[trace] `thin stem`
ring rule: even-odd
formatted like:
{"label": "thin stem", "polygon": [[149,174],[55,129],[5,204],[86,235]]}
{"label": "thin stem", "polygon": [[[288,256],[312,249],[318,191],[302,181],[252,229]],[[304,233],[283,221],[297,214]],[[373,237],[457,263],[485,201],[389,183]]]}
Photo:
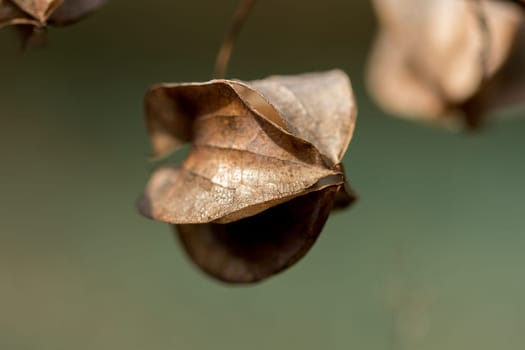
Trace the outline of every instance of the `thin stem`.
{"label": "thin stem", "polygon": [[219,79],[225,77],[227,69],[235,42],[239,35],[241,30],[257,0],[240,0],[239,5],[232,19],[230,28],[225,37],[219,50],[216,60],[214,74],[214,78]]}

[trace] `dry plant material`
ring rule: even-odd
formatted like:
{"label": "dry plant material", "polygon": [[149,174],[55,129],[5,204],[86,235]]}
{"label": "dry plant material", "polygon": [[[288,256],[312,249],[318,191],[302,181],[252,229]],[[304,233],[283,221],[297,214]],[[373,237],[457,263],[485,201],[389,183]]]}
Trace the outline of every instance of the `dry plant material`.
{"label": "dry plant material", "polygon": [[525,0],[508,0],[518,5],[523,7],[524,5],[525,7]]}
{"label": "dry plant material", "polygon": [[481,124],[485,111],[504,105],[505,95],[523,95],[525,90],[513,83],[511,92],[506,70],[515,69],[513,56],[520,55],[521,44],[525,39],[523,34],[524,12],[518,5],[509,1],[487,0],[373,0],[381,28],[370,61],[368,80],[369,88],[379,104],[391,113],[423,121],[452,125],[463,124],[473,128]]}
{"label": "dry plant material", "polygon": [[33,34],[41,33],[47,25],[62,26],[77,22],[97,9],[104,4],[106,0],[0,0],[0,28],[7,26],[19,26],[20,31],[23,40],[30,40]]}
{"label": "dry plant material", "polygon": [[247,283],[262,280],[290,266],[303,256],[316,240],[332,208],[341,204],[349,205],[354,198],[346,181],[341,162],[353,133],[356,115],[356,107],[349,79],[341,70],[291,76],[274,76],[262,80],[247,82],[220,79],[204,83],[162,84],[153,87],[146,96],[146,122],[155,157],[163,157],[187,143],[191,143],[191,151],[180,166],[162,166],[154,172],[139,203],[139,211],[149,218],[174,225],[182,243],[191,258],[202,270],[221,280],[234,283]]}

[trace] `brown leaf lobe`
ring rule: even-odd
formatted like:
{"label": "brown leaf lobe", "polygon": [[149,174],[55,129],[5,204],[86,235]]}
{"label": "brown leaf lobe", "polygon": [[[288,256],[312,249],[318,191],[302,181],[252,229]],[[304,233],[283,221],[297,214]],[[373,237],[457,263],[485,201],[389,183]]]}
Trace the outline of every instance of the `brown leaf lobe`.
{"label": "brown leaf lobe", "polygon": [[180,240],[191,259],[205,272],[218,279],[231,283],[253,283],[264,279],[279,272],[292,265],[305,255],[315,242],[325,223],[332,207],[336,189],[330,188],[302,196],[272,208],[256,216],[251,217],[229,224],[177,225],[176,230]]}

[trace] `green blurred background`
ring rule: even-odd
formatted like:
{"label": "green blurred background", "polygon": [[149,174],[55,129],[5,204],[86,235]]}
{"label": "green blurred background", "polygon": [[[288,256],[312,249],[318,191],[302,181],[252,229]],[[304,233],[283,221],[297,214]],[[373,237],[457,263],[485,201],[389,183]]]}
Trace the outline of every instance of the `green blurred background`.
{"label": "green blurred background", "polygon": [[[340,67],[350,73],[360,106],[357,130],[344,162],[360,200],[351,210],[332,216],[314,249],[297,266],[255,287],[228,287],[207,278],[192,266],[174,240],[167,225],[146,220],[137,214],[133,206],[146,181],[152,165],[147,160],[149,146],[142,119],[142,96],[150,84],[163,81],[200,81],[210,79],[215,54],[237,1],[113,0],[99,13],[71,27],[50,30],[48,47],[21,54],[12,31],[0,30],[0,350],[229,349],[396,349],[523,349],[525,345],[525,217],[524,117],[494,122],[479,134],[452,133],[390,118],[371,102],[363,86],[364,69],[375,26],[369,2],[261,0],[242,34],[231,63],[230,76],[243,79],[259,78],[272,74],[289,74]],[[507,116],[519,117],[521,110]]]}

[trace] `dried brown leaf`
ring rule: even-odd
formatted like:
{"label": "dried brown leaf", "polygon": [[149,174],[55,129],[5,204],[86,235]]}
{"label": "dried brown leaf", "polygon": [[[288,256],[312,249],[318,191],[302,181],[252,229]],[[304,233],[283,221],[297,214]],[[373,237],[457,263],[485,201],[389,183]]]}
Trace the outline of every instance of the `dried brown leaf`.
{"label": "dried brown leaf", "polygon": [[[153,219],[178,225],[189,254],[202,269],[221,279],[239,282],[259,280],[286,267],[303,255],[311,244],[304,241],[319,234],[326,218],[323,213],[330,210],[338,198],[338,204],[349,204],[354,197],[345,182],[341,160],[351,138],[355,124],[356,108],[348,78],[341,70],[288,77],[275,77],[247,83],[228,80],[215,80],[207,83],[161,84],[152,88],[146,97],[146,122],[156,157],[162,157],[186,143],[193,143],[189,155],[179,167],[166,166],[155,171],[139,204],[139,209],[142,214]],[[226,244],[218,235],[212,244],[210,238],[224,231],[238,238],[241,231],[266,232],[268,237],[258,233],[245,242],[261,241],[261,250],[248,252],[239,261],[231,255]],[[267,220],[262,217],[277,217],[290,210],[294,208],[292,217],[304,216],[303,221],[317,221],[305,232],[305,223]],[[285,245],[270,254],[262,247],[268,244],[280,247],[282,238],[294,246]],[[222,251],[205,253],[209,244],[224,246]],[[225,261],[222,269],[215,261],[220,255]],[[276,260],[270,257],[276,254],[283,258]],[[289,203],[302,203],[298,207]]]}
{"label": "dried brown leaf", "polygon": [[267,98],[283,118],[291,133],[313,144],[328,160],[333,165],[340,164],[354,130],[357,109],[354,98],[347,98],[353,95],[349,82],[345,75],[338,71],[334,71],[323,75],[315,74],[306,74],[299,76],[276,76],[249,83],[252,87]]}
{"label": "dried brown leaf", "polygon": [[396,114],[439,123],[456,123],[462,119],[468,124],[477,124],[484,111],[478,103],[487,99],[486,91],[491,89],[498,72],[502,70],[511,55],[520,27],[524,20],[524,14],[515,4],[489,0],[471,0],[467,1],[447,0],[438,1],[416,0],[375,0],[374,4],[381,24],[381,30],[371,57],[368,78],[369,87],[378,102],[386,109]]}

